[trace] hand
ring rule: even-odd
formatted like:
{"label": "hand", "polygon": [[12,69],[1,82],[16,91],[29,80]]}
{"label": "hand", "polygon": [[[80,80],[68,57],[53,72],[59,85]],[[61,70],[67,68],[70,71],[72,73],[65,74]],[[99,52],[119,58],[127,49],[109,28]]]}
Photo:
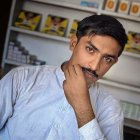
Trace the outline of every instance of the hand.
{"label": "hand", "polygon": [[80,66],[78,65],[67,65],[67,68],[64,69],[64,72],[66,80],[65,80],[63,84],[65,95],[69,103],[70,103],[74,110],[76,115],[79,127],[83,126],[85,124],[90,121],[95,117],[93,111],[91,104],[90,99],[88,88],[84,74]]}

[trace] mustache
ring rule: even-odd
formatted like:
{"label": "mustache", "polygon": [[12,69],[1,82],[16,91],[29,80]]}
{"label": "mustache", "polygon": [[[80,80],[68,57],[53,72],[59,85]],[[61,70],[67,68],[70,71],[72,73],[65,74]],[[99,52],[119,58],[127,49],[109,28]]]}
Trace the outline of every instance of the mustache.
{"label": "mustache", "polygon": [[94,71],[88,68],[82,67],[82,69],[83,71],[91,73],[93,77],[94,76],[96,78],[100,77],[99,76],[96,72],[97,71]]}

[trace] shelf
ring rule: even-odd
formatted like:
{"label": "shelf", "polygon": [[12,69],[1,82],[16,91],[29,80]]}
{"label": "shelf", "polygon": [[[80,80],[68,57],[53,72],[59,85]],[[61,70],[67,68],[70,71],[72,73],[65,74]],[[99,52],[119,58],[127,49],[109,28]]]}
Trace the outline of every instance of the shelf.
{"label": "shelf", "polygon": [[125,118],[124,121],[124,125],[135,129],[140,130],[140,121],[133,120],[131,119]]}
{"label": "shelf", "polygon": [[138,87],[130,85],[120,83],[116,82],[110,80],[100,79],[98,82],[102,84],[105,84],[106,85],[115,87],[127,90],[135,92],[139,92],[140,94],[140,87]]}
{"label": "shelf", "polygon": [[97,13],[100,11],[98,9],[94,8],[87,7],[78,5],[79,4],[70,3],[66,2],[62,2],[55,0],[48,1],[44,0],[32,0],[33,2],[37,2],[47,4],[61,7],[68,8],[81,11],[93,13]]}
{"label": "shelf", "polygon": [[140,54],[133,53],[125,51],[123,51],[123,55],[130,56],[130,57],[139,58],[140,60]]}
{"label": "shelf", "polygon": [[[125,25],[129,25],[125,27],[129,31],[131,28],[131,23],[132,25],[132,31],[136,31],[140,32],[139,28],[140,18],[140,17],[138,17],[107,11],[103,9],[103,5],[99,5],[99,8],[93,8],[89,7],[81,6],[79,0],[72,0],[74,1],[65,0],[13,0],[9,22],[4,46],[4,50],[2,64],[2,68],[6,70],[7,72],[14,66],[19,66],[32,65],[30,64],[24,64],[13,60],[7,59],[7,53],[10,41],[16,41],[16,40],[21,42],[21,46],[24,46],[28,48],[30,52],[35,52],[35,55],[51,65],[57,65],[59,64],[69,56],[69,51],[67,54],[67,48],[68,50],[70,40],[67,36],[65,37],[58,36],[52,35],[46,33],[42,33],[40,30],[36,31],[28,30],[20,28],[13,26],[19,13],[21,9],[34,12],[36,13],[40,13],[42,15],[41,20],[41,24],[38,25],[40,29],[42,24],[42,27],[45,20],[46,20],[46,16],[49,14],[56,14],[56,15],[61,17],[61,16],[69,19],[69,23],[67,28],[66,31],[67,34],[70,28],[71,30],[71,24],[74,19],[82,19],[84,16],[89,15],[95,14],[96,15],[108,15],[113,16],[119,19]],[[97,82],[104,85],[109,88],[113,88],[116,89],[111,91],[114,91],[119,90],[118,97],[125,97],[125,94],[129,93],[127,94],[130,96],[128,100],[133,100],[133,102],[135,102],[139,103],[140,87],[138,86],[127,85],[123,83],[119,83],[114,81],[110,81],[105,79],[101,79]],[[122,56],[124,56],[122,63],[124,70],[120,71],[125,74],[123,75],[125,76],[129,75],[131,79],[133,75],[128,71],[128,75],[125,70],[129,69],[132,66],[129,64],[134,64],[133,67],[135,70],[135,64],[137,69],[136,69],[135,73],[133,73],[137,80],[139,77],[139,72],[140,66],[138,60],[140,59],[140,55],[129,52],[123,52]],[[130,60],[131,63],[125,63],[125,60],[128,61]],[[97,2],[105,2],[102,0],[100,1]],[[136,95],[133,95],[133,92],[136,93]],[[38,46],[42,46],[39,49]],[[126,64],[129,67],[125,67]],[[123,94],[121,95],[124,91],[124,96]],[[49,47],[52,46],[51,48]]]}
{"label": "shelf", "polygon": [[66,43],[69,42],[69,38],[57,36],[51,35],[44,33],[42,33],[38,31],[33,31],[19,28],[12,26],[11,29],[13,31],[21,33],[30,35],[35,36],[42,38],[46,38],[59,41],[66,42]]}
{"label": "shelf", "polygon": [[140,22],[140,17],[133,16],[125,14],[118,13],[116,12],[112,12],[104,10],[100,10],[95,8],[88,7],[77,5],[79,4],[69,3],[64,1],[62,2],[55,0],[48,1],[44,0],[33,0],[31,1],[41,3],[57,6],[67,8],[73,9],[81,11],[93,13],[100,14],[104,14],[120,18],[127,20],[135,21],[136,22]]}
{"label": "shelf", "polygon": [[139,22],[140,22],[140,17],[133,16],[125,14],[118,13],[116,12],[112,12],[104,10],[100,10],[102,11],[99,13],[106,15],[108,15],[120,18],[132,21]]}
{"label": "shelf", "polygon": [[[36,31],[32,31],[19,28],[12,26],[11,29],[13,31],[21,33],[30,35],[35,36],[42,38],[45,38],[54,40],[63,42],[68,43],[69,43],[69,38],[57,36],[47,34]],[[140,54],[137,54],[129,52],[123,51],[123,55],[126,55],[132,57],[140,59],[138,58],[140,58]]]}

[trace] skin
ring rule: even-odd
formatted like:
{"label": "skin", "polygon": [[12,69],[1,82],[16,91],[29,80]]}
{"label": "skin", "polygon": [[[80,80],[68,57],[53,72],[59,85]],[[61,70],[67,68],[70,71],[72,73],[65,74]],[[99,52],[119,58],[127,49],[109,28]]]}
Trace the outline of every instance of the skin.
{"label": "skin", "polygon": [[[118,43],[115,39],[109,36],[94,35],[90,36],[86,36],[82,37],[78,42],[75,36],[71,38],[70,43],[70,48],[72,52],[72,55],[68,62],[63,65],[62,69],[64,72],[66,80],[63,82],[63,86],[65,94],[66,97],[68,101],[73,108],[74,109],[78,124],[79,128],[95,118],[94,109],[91,104],[89,93],[89,89],[91,85],[95,83],[98,79],[102,78],[105,73],[110,69],[112,65],[116,63],[118,59],[118,55],[121,48]],[[95,72],[98,77],[94,77],[96,76],[90,72],[86,70],[83,70],[82,67],[87,68]]]}

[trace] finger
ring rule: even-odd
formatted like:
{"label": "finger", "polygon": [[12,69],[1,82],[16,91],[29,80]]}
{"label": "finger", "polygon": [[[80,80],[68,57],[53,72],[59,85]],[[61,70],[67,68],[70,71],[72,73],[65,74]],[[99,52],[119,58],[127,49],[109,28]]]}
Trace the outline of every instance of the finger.
{"label": "finger", "polygon": [[76,68],[76,65],[73,65],[73,69],[75,74],[78,75]]}
{"label": "finger", "polygon": [[76,72],[74,66],[75,65],[70,65],[68,69],[70,76],[76,76]]}
{"label": "finger", "polygon": [[74,65],[74,68],[77,75],[78,75],[81,74],[79,75],[83,74],[82,69],[80,66],[81,65],[76,64],[78,65]]}

